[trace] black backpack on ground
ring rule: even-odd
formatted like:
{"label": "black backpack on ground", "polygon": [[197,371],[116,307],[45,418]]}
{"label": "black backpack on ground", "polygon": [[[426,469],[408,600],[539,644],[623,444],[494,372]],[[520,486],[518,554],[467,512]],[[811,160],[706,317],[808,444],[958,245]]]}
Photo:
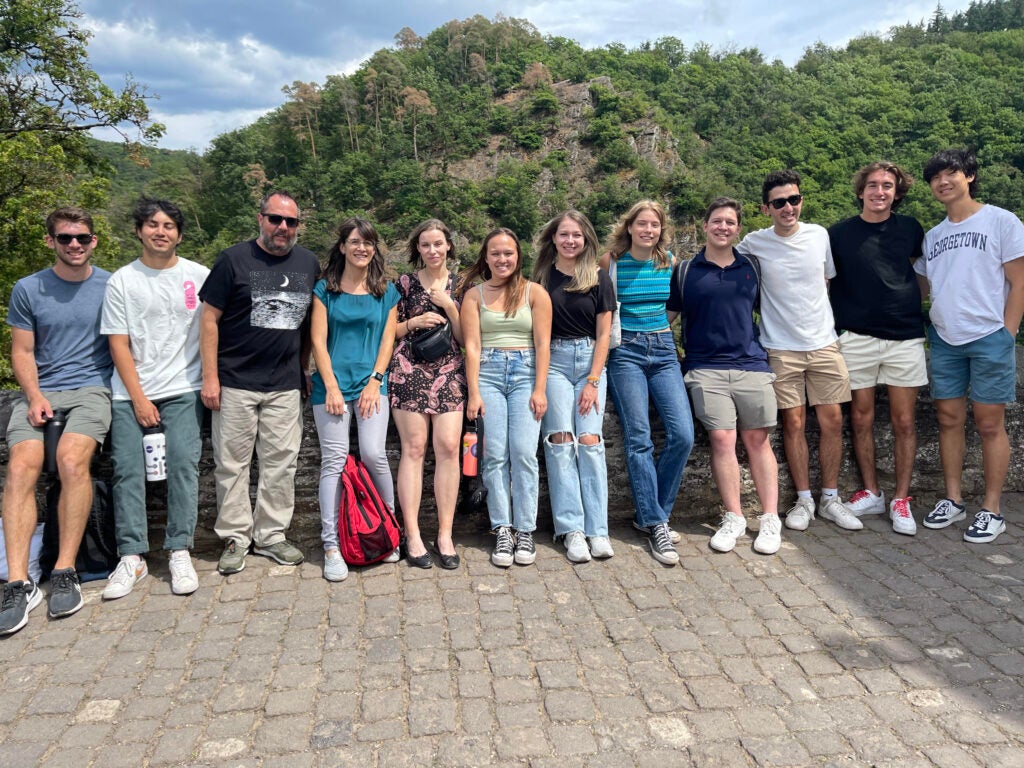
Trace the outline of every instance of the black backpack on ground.
{"label": "black backpack on ground", "polygon": [[[81,582],[106,579],[119,562],[115,532],[114,509],[111,484],[106,480],[93,478],[93,501],[76,559],[75,567]],[[49,579],[59,554],[59,527],[58,506],[61,484],[59,479],[54,478],[47,490],[44,518],[44,528],[42,548],[40,554],[40,564],[43,582]]]}

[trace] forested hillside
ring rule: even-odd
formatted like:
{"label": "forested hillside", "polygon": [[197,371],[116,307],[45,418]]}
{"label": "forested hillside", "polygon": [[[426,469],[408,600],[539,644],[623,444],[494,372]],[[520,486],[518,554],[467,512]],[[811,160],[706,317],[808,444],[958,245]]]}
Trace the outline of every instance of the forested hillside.
{"label": "forested hillside", "polygon": [[[976,146],[982,166],[980,197],[1024,215],[1024,0],[973,3],[966,12],[948,16],[939,9],[927,23],[898,26],[882,37],[859,37],[842,49],[813,44],[794,67],[766,60],[757,49],[715,51],[665,36],[631,50],[616,43],[588,50],[568,38],[543,36],[525,19],[475,17],[450,22],[422,37],[407,28],[396,33],[394,46],[374,53],[353,75],[325,73],[321,82],[288,84],[280,107],[255,123],[217,137],[205,155],[144,148],[145,168],[127,159],[122,147],[91,142],[64,162],[63,196],[104,212],[104,262],[114,266],[136,255],[127,215],[140,192],[175,199],[187,213],[189,230],[183,252],[209,262],[220,248],[254,233],[256,200],[270,187],[285,187],[298,197],[306,223],[301,241],[323,254],[332,240],[332,229],[343,216],[361,212],[376,221],[390,242],[397,244],[417,221],[436,214],[459,232],[464,258],[491,226],[504,223],[528,240],[547,217],[571,204],[590,216],[601,232],[634,200],[648,195],[666,201],[677,224],[677,250],[691,247],[694,224],[710,198],[727,193],[746,201],[748,229],[767,224],[757,211],[761,177],[771,169],[793,166],[805,176],[805,218],[827,225],[856,211],[849,177],[863,163],[882,157],[904,165],[916,175],[934,150],[956,145]],[[0,246],[17,247],[19,274],[48,263],[52,254],[22,234],[14,241],[0,230]],[[942,211],[922,182],[914,187],[903,210],[931,227]],[[57,193],[38,198],[15,189],[0,200],[6,210],[39,217]],[[9,132],[1,134],[0,176],[20,167]],[[4,300],[17,275],[9,268],[0,272]]]}

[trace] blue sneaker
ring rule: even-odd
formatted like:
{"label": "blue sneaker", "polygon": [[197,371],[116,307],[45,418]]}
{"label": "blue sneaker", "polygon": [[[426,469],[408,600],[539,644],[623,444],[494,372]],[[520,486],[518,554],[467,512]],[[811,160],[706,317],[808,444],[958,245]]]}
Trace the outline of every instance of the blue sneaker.
{"label": "blue sneaker", "polygon": [[939,501],[928,515],[924,518],[923,523],[924,526],[931,529],[940,529],[945,528],[958,521],[966,519],[966,509],[963,504],[959,504],[947,498]]}
{"label": "blue sneaker", "polygon": [[977,513],[973,522],[963,535],[964,540],[971,543],[990,543],[1000,534],[1006,530],[1006,525],[1003,516],[994,514],[987,510],[983,509]]}

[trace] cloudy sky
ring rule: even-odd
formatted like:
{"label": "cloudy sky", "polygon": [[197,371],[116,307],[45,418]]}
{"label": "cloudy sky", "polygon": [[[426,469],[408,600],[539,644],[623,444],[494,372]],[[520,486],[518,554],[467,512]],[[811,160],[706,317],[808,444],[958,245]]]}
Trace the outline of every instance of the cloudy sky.
{"label": "cloudy sky", "polygon": [[[676,36],[688,47],[704,41],[715,49],[756,47],[768,58],[795,64],[807,47],[819,41],[837,47],[859,34],[884,32],[895,25],[929,18],[938,0],[909,0],[899,5],[888,0],[840,0],[803,2],[796,0],[662,0],[653,4],[617,0],[561,0],[514,2],[447,0],[413,4],[407,0],[296,0],[287,3],[262,0],[179,0],[175,2],[78,0],[85,15],[80,23],[95,33],[89,48],[90,64],[114,88],[129,74],[160,98],[151,102],[154,119],[168,126],[161,147],[204,150],[215,135],[246,125],[284,101],[280,88],[297,80],[323,82],[328,74],[352,72],[376,50],[393,45],[395,34],[406,25],[423,37],[450,19],[464,19],[479,14],[492,19],[497,13],[529,20],[542,34],[569,37],[589,49],[617,41],[629,47],[664,36]],[[943,0],[942,5],[948,14],[968,7],[969,0]]]}

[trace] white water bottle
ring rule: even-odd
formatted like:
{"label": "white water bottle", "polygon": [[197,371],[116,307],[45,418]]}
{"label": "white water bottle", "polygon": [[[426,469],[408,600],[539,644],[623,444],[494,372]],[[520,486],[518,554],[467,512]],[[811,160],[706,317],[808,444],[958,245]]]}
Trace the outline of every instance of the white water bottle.
{"label": "white water bottle", "polygon": [[146,480],[152,482],[166,479],[166,444],[163,426],[159,424],[153,427],[144,428],[142,440],[145,460]]}

